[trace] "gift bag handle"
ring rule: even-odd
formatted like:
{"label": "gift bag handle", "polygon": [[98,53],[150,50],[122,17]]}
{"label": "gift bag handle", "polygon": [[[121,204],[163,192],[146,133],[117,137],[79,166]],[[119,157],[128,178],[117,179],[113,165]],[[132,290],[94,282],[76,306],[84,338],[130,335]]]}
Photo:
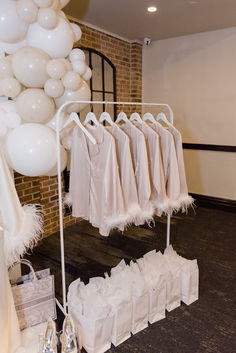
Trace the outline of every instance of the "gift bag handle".
{"label": "gift bag handle", "polygon": [[11,271],[17,264],[21,263],[19,264],[23,264],[29,267],[30,268],[30,272],[31,272],[33,276],[33,280],[36,281],[38,280],[35,272],[31,262],[30,261],[26,259],[23,259],[19,261],[14,264],[9,270],[9,275]]}

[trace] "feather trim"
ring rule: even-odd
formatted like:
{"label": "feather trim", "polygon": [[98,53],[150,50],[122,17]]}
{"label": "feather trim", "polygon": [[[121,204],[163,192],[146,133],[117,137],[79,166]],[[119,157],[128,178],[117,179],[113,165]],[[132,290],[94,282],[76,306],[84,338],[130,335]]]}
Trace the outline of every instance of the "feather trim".
{"label": "feather trim", "polygon": [[147,206],[144,208],[140,208],[140,211],[135,218],[134,224],[137,226],[142,225],[146,223],[150,224],[149,225],[153,222],[154,224],[154,221],[153,217],[155,212],[154,206],[152,202],[148,202]]}
{"label": "feather trim", "polygon": [[186,194],[181,194],[179,198],[180,204],[181,202],[181,207],[182,213],[187,213],[189,206],[195,207],[194,202],[195,201],[190,195]]}
{"label": "feather trim", "polygon": [[115,229],[124,230],[127,225],[130,224],[130,216],[127,212],[127,214],[121,214],[114,217],[108,218],[104,220],[104,224],[101,226],[99,226],[99,231],[102,236],[106,236],[107,237],[111,231],[111,230]]}
{"label": "feather trim", "polygon": [[23,208],[24,214],[24,218],[22,222],[21,228],[17,234],[13,235],[7,235],[7,238],[5,238],[4,245],[6,263],[8,266],[12,266],[14,262],[18,262],[28,249],[33,249],[34,246],[40,238],[43,228],[42,211],[38,207],[38,205],[24,205]]}
{"label": "feather trim", "polygon": [[70,192],[66,193],[63,199],[63,206],[66,207],[66,206],[68,207],[72,207],[72,196]]}

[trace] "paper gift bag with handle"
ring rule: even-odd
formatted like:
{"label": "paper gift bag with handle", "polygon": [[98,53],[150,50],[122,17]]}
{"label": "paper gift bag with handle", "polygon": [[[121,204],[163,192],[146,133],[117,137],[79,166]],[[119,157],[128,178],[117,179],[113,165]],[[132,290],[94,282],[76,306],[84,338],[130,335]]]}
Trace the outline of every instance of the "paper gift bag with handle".
{"label": "paper gift bag with handle", "polygon": [[17,280],[17,284],[15,281],[12,287],[12,292],[13,296],[20,327],[21,330],[47,321],[49,317],[56,319],[55,291],[54,288],[54,276],[50,274],[49,268],[38,273],[34,271],[32,265],[29,261],[24,259],[20,261],[21,264],[25,264],[29,267],[31,271],[30,275],[23,276]]}

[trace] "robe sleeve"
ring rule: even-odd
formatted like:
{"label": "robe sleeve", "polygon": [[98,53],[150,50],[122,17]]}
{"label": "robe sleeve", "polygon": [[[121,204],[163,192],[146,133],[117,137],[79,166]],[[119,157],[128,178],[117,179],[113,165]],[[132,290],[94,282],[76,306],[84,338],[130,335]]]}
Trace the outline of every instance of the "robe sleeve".
{"label": "robe sleeve", "polygon": [[101,207],[102,207],[103,218],[102,223],[99,228],[100,234],[104,236],[108,236],[111,230],[115,228],[123,228],[128,222],[129,217],[127,213],[125,213],[124,202],[119,173],[116,151],[114,138],[110,137],[112,138],[106,158],[106,168],[104,176],[104,181],[103,198]]}

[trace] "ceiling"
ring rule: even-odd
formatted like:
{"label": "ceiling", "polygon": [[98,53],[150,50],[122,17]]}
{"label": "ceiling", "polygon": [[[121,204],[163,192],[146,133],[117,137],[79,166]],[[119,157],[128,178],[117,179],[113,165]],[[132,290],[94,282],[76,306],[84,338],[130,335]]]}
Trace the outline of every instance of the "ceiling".
{"label": "ceiling", "polygon": [[[137,40],[142,41],[144,37],[149,37],[152,41],[167,38],[219,29],[236,26],[236,0],[137,0],[71,0],[64,10],[66,14],[83,22],[107,31],[131,41]],[[158,7],[157,13],[148,13],[146,9],[150,5]]]}

